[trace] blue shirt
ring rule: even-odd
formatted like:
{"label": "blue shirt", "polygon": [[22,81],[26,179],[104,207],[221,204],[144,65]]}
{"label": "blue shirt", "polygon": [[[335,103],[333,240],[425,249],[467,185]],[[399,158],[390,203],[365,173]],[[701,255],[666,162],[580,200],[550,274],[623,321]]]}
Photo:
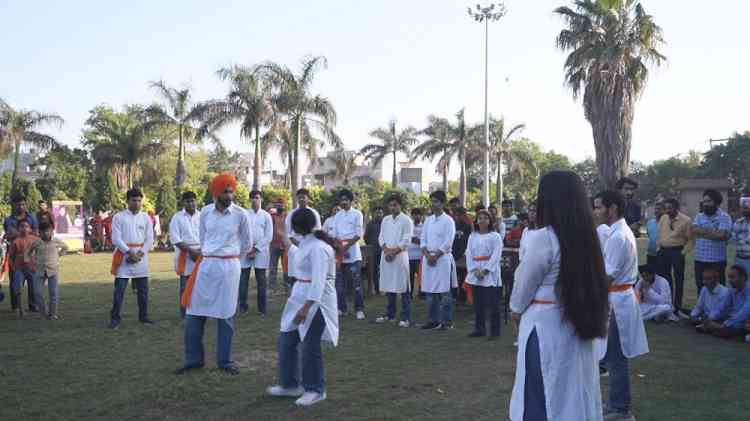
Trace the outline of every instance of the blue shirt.
{"label": "blue shirt", "polygon": [[648,238],[648,249],[647,253],[652,256],[657,254],[657,247],[658,227],[658,223],[656,218],[652,218],[647,221],[646,227]]}
{"label": "blue shirt", "polygon": [[730,289],[721,285],[717,285],[712,292],[705,285],[701,290],[697,304],[692,310],[690,314],[691,317],[700,317],[715,321],[719,321],[726,318],[729,305]]}
{"label": "blue shirt", "polygon": [[[698,237],[695,241],[695,261],[704,262],[725,262],[727,259],[727,241],[718,240],[714,240]],[[725,231],[730,234],[732,230],[732,221],[729,215],[721,209],[717,209],[716,213],[710,216],[703,213],[698,214],[692,226],[707,229]]]}
{"label": "blue shirt", "polygon": [[[11,228],[16,229],[19,221],[16,215],[12,215],[8,217],[4,220],[3,228],[6,234],[8,233]],[[29,222],[33,231],[38,233],[38,223],[35,217],[30,213],[26,212],[25,220]]]}
{"label": "blue shirt", "polygon": [[731,289],[730,295],[727,308],[729,317],[724,323],[725,327],[736,329],[744,328],[744,322],[750,318],[750,291],[750,282],[748,282],[743,290],[739,291],[735,289]]}

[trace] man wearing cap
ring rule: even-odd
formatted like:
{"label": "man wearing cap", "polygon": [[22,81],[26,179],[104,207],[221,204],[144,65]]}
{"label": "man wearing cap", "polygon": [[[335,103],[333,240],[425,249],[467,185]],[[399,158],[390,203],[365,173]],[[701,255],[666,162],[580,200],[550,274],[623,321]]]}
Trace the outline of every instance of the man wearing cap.
{"label": "man wearing cap", "polygon": [[212,180],[209,189],[214,199],[214,203],[204,207],[200,214],[199,231],[201,255],[189,280],[182,297],[182,303],[186,308],[185,337],[185,365],[175,373],[180,374],[204,367],[205,359],[202,340],[206,319],[213,318],[217,320],[217,352],[216,361],[219,369],[231,375],[239,374],[239,370],[230,357],[234,327],[233,319],[237,309],[240,273],[240,257],[249,253],[253,244],[251,226],[246,210],[233,203],[237,182],[233,175],[225,173],[217,176]]}
{"label": "man wearing cap", "polygon": [[731,239],[736,247],[735,264],[743,267],[746,271],[750,273],[750,197],[742,197],[740,200],[740,204],[742,217],[736,220],[733,225]]}

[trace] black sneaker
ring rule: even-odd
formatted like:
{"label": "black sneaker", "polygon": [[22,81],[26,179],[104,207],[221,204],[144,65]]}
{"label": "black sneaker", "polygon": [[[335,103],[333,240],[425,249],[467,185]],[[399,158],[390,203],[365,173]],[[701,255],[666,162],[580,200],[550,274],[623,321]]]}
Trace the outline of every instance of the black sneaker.
{"label": "black sneaker", "polygon": [[109,329],[116,330],[119,328],[120,323],[119,321],[111,320],[108,326]]}
{"label": "black sneaker", "polygon": [[435,329],[435,330],[444,331],[449,330],[454,328],[453,323],[451,322],[445,322],[447,323],[442,323],[438,325]]}
{"label": "black sneaker", "polygon": [[425,330],[429,330],[434,329],[440,326],[440,324],[435,322],[430,322],[423,324],[421,327],[421,329]]}
{"label": "black sneaker", "polygon": [[218,369],[230,375],[239,375],[240,371],[238,367],[232,364],[223,367],[219,367]]}
{"label": "black sneaker", "polygon": [[174,374],[177,375],[183,375],[195,370],[202,369],[204,365],[200,364],[201,365],[195,365],[185,366],[180,368],[176,370]]}

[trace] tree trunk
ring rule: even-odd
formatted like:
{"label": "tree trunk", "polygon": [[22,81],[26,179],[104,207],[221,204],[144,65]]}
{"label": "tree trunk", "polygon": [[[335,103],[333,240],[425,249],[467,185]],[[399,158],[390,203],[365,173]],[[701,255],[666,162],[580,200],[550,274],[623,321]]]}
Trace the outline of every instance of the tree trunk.
{"label": "tree trunk", "polygon": [[504,190],[503,178],[502,169],[503,165],[502,160],[502,154],[498,154],[497,159],[497,168],[496,191],[496,198],[495,203],[502,203]]}
{"label": "tree trunk", "polygon": [[585,115],[592,127],[592,132],[595,146],[597,167],[601,178],[607,188],[614,188],[617,181],[628,174],[629,170],[634,98],[621,81],[614,86],[611,94],[603,97],[596,91],[587,87],[584,96]]}
{"label": "tree trunk", "polygon": [[175,186],[178,188],[182,187],[186,180],[186,170],[184,161],[185,157],[185,151],[183,135],[183,127],[180,123],[178,130],[178,157],[175,180]]}
{"label": "tree trunk", "polygon": [[11,182],[11,191],[14,191],[17,185],[19,175],[20,157],[20,148],[21,144],[20,140],[16,139],[14,143],[14,160],[12,177]]}
{"label": "tree trunk", "polygon": [[450,165],[450,160],[447,159],[447,149],[444,149],[443,159],[445,157],[445,161],[443,169],[443,187],[442,185],[443,190],[447,195],[449,186],[448,178]]}
{"label": "tree trunk", "polygon": [[397,164],[396,159],[396,151],[394,150],[392,154],[393,154],[393,161],[392,182],[392,188],[396,189],[398,185],[398,181],[396,165]]}
{"label": "tree trunk", "polygon": [[128,163],[127,166],[127,181],[128,189],[130,189],[133,187],[132,172],[132,163]]}
{"label": "tree trunk", "polygon": [[459,152],[460,158],[460,165],[461,165],[460,169],[459,192],[459,200],[462,207],[466,206],[467,185],[466,174],[466,166],[465,153],[463,150]]}
{"label": "tree trunk", "polygon": [[254,164],[253,190],[260,190],[261,184],[260,180],[261,174],[261,166],[262,166],[260,137],[259,130],[260,130],[258,125],[256,125],[255,130],[255,141]]}
{"label": "tree trunk", "polygon": [[299,172],[299,160],[302,131],[302,118],[297,116],[296,127],[296,135],[294,141],[293,150],[294,148],[293,155],[292,177],[291,184],[293,206],[296,207],[297,205],[296,191],[301,187],[301,180]]}

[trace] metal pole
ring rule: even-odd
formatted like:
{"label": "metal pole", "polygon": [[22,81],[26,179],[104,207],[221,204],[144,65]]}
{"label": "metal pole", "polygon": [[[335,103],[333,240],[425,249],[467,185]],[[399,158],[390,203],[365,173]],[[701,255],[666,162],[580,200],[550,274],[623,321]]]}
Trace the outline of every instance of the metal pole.
{"label": "metal pole", "polygon": [[490,204],[490,199],[489,190],[490,186],[489,167],[489,132],[488,109],[488,37],[489,19],[485,19],[485,86],[484,92],[485,96],[484,101],[484,142],[483,165],[483,185],[482,189],[484,206],[488,207]]}

